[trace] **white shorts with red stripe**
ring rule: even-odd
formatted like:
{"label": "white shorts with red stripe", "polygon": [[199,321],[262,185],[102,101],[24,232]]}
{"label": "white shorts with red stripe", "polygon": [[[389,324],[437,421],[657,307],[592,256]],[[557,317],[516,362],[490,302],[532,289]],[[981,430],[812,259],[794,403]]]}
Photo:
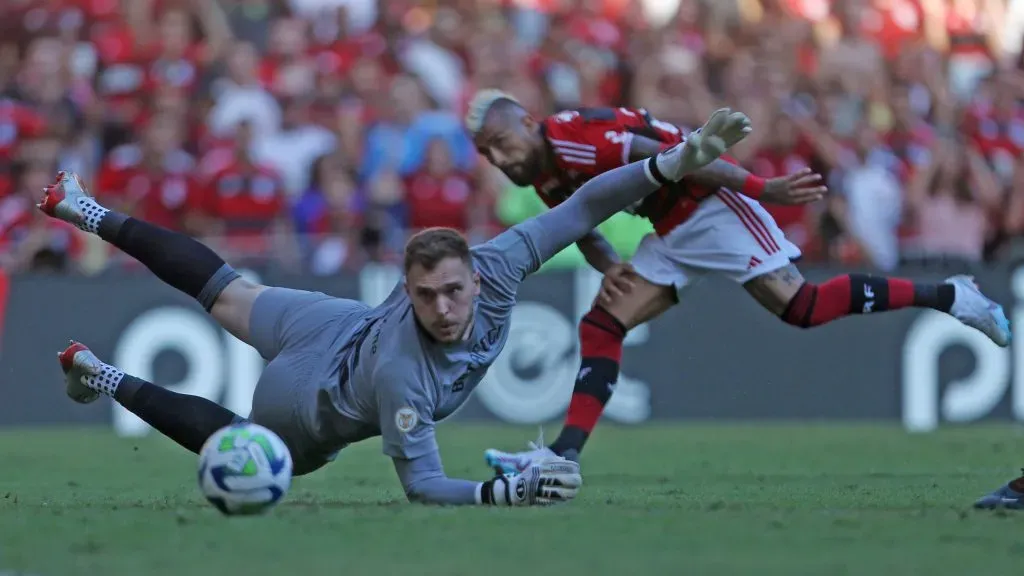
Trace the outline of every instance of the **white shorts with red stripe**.
{"label": "white shorts with red stripe", "polygon": [[681,290],[706,275],[715,273],[742,284],[752,279],[784,267],[801,255],[799,248],[787,240],[769,213],[756,201],[734,192],[723,189],[703,201],[690,218],[663,236],[649,234],[642,241],[631,262],[638,274],[653,283],[668,286]]}

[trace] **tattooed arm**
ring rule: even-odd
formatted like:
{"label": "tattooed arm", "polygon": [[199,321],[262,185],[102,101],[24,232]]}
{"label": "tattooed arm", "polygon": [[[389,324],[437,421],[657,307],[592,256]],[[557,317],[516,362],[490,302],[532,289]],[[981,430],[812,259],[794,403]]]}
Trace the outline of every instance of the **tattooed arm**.
{"label": "tattooed arm", "polygon": [[[770,204],[802,204],[817,201],[827,192],[827,188],[821,185],[821,176],[806,169],[784,177],[765,179],[756,176],[734,162],[723,158],[719,158],[684,178],[685,181],[712,188],[724,187],[742,193],[747,196]],[[634,135],[630,149],[630,161],[636,161],[653,156],[667,145],[639,135]]]}

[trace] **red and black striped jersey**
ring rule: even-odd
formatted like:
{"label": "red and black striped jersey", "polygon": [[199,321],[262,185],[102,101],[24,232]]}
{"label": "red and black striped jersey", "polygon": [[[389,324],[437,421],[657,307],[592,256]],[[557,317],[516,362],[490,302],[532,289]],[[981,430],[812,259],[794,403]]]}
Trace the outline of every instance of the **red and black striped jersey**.
{"label": "red and black striped jersey", "polygon": [[[566,199],[588,180],[600,174],[630,163],[630,150],[635,136],[641,136],[663,143],[663,150],[683,141],[685,136],[677,126],[654,119],[645,109],[621,108],[584,108],[563,111],[548,117],[542,122],[542,130],[549,147],[555,169],[537,179],[533,185],[541,199],[550,207],[554,207]],[[696,208],[698,202],[714,191],[684,182],[662,188],[626,211],[650,219],[659,234],[664,234],[685,220]]]}

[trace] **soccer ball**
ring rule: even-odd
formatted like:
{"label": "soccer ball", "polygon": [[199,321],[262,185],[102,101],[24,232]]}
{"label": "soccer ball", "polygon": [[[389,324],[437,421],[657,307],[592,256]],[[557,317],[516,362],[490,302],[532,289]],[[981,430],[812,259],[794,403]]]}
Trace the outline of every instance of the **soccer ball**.
{"label": "soccer ball", "polygon": [[267,428],[251,423],[241,423],[228,426],[216,432],[204,443],[199,456],[198,482],[205,496],[218,510],[227,515],[249,515],[263,513],[280,501],[290,487],[293,465],[291,455],[281,438]]}

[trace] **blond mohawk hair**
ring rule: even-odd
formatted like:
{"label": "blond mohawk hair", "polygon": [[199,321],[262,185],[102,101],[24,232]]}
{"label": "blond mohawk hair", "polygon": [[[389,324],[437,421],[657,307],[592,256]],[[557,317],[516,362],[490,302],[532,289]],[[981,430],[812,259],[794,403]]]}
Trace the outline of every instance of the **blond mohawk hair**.
{"label": "blond mohawk hair", "polygon": [[465,119],[465,123],[468,130],[474,137],[482,128],[487,114],[496,102],[504,100],[510,101],[520,106],[521,105],[517,99],[511,95],[503,91],[496,89],[485,89],[479,91],[474,95],[469,104]]}

